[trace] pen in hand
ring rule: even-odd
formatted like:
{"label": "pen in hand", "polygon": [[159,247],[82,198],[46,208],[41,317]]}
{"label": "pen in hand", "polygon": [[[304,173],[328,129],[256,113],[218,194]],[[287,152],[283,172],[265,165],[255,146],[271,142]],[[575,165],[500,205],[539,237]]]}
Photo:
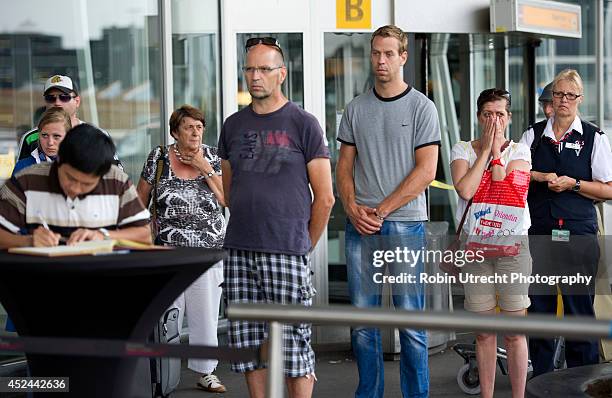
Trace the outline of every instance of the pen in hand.
{"label": "pen in hand", "polygon": [[[39,211],[37,214],[43,227],[44,228],[49,231],[52,232],[53,232],[48,225],[45,219],[43,218],[41,213]],[[61,243],[66,243],[67,239],[66,237],[60,236],[59,241]]]}
{"label": "pen in hand", "polygon": [[44,219],[40,216],[40,212],[39,214],[40,220],[42,225],[46,230],[51,231],[48,225],[45,220],[46,219]]}

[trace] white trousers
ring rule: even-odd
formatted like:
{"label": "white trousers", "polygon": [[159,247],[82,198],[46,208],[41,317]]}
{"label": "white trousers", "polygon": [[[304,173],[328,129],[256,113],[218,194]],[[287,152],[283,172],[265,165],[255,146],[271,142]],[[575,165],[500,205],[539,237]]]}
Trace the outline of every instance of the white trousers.
{"label": "white trousers", "polygon": [[[175,300],[174,306],[179,308],[179,325],[183,325],[183,318],[186,313],[189,329],[189,344],[211,346],[218,347],[217,331],[219,307],[222,290],[220,286],[223,281],[222,261],[213,266],[201,276],[184,292]],[[215,359],[188,359],[188,368],[196,372],[204,374],[212,373],[216,368],[218,361]]]}

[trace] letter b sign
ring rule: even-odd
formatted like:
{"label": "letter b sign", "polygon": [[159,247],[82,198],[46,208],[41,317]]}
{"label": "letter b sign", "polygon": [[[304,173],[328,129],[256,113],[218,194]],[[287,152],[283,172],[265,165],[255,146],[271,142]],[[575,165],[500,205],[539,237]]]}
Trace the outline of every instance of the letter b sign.
{"label": "letter b sign", "polygon": [[336,27],[340,29],[371,29],[371,0],[336,0],[336,18],[337,20]]}

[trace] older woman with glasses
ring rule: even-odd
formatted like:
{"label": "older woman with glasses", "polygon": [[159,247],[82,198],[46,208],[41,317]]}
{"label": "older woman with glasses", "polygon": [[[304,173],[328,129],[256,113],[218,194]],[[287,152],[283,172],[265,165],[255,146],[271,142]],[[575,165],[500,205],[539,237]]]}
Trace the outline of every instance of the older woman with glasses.
{"label": "older woman with glasses", "polygon": [[[554,114],[550,119],[534,124],[523,135],[521,142],[531,148],[533,165],[531,173],[532,183],[530,187],[528,199],[532,222],[529,232],[535,269],[540,273],[595,276],[599,257],[599,248],[596,235],[598,230],[594,200],[612,199],[612,158],[608,138],[598,127],[580,118],[578,108],[584,98],[583,81],[576,70],[566,69],[559,73],[553,81],[552,96]],[[579,288],[560,284],[565,314],[594,316],[592,287],[583,285]],[[567,367],[599,363],[597,341],[584,341],[568,340],[565,346]],[[552,339],[530,338],[529,346],[535,376],[553,370],[554,345]],[[540,313],[555,314],[557,310],[557,286],[540,286],[532,285],[530,289],[531,306],[530,313]]]}
{"label": "older woman with glasses", "polygon": [[[481,130],[480,138],[470,142],[460,141],[453,147],[451,155],[451,171],[454,185],[459,197],[456,216],[458,226],[468,212],[471,200],[477,192],[486,170],[490,170],[492,181],[503,181],[515,171],[530,172],[530,158],[529,149],[524,144],[508,141],[505,135],[511,116],[510,108],[511,102],[510,94],[504,90],[493,88],[482,91],[477,101],[477,115]],[[487,315],[495,314],[497,305],[503,314],[523,316],[530,304],[526,288],[513,289],[503,284],[485,283],[464,283],[465,293],[465,310]],[[531,260],[528,243],[525,238],[530,224],[529,211],[525,208],[519,230],[513,232],[521,243],[518,255],[484,259],[482,262],[465,265],[462,272],[485,277],[499,275],[508,276],[512,273],[531,275]],[[497,352],[497,335],[488,333],[479,333],[476,338],[478,369],[482,397],[493,397],[495,379]],[[511,381],[513,397],[522,397],[524,393],[528,367],[527,344],[525,335],[505,335],[504,340],[507,351],[509,372]],[[471,232],[463,225],[462,235],[467,235]]]}

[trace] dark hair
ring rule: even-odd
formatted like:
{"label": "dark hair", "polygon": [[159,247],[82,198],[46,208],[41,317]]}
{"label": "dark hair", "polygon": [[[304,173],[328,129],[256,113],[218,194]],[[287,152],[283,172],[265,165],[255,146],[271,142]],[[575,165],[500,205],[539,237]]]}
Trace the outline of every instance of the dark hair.
{"label": "dark hair", "polygon": [[169,125],[170,133],[174,139],[173,132],[177,131],[184,117],[190,117],[201,122],[202,122],[204,128],[206,125],[205,120],[203,112],[196,108],[192,106],[185,104],[180,107],[173,112],[170,118]]}
{"label": "dark hair", "polygon": [[480,114],[485,103],[498,101],[499,100],[506,100],[506,111],[510,114],[511,100],[511,96],[509,92],[505,90],[497,88],[489,88],[491,89],[486,89],[481,92],[477,100],[477,114]]}
{"label": "dark hair", "polygon": [[90,174],[101,177],[108,172],[114,162],[115,146],[111,138],[99,129],[86,123],[83,123],[69,130],[59,147],[58,158],[58,165],[67,164],[79,171],[83,173]]}

